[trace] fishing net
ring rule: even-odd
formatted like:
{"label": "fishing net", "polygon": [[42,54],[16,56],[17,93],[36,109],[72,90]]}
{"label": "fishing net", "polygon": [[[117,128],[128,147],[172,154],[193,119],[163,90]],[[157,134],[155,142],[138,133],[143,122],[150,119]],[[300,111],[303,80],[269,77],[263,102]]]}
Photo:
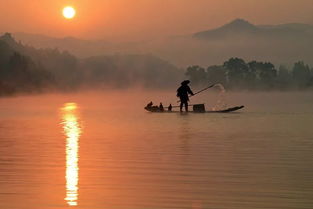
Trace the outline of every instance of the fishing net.
{"label": "fishing net", "polygon": [[222,110],[227,108],[226,95],[226,91],[225,87],[221,84],[217,84],[213,86],[218,89],[219,89],[218,97],[217,101],[215,105],[212,109],[212,111],[217,111]]}

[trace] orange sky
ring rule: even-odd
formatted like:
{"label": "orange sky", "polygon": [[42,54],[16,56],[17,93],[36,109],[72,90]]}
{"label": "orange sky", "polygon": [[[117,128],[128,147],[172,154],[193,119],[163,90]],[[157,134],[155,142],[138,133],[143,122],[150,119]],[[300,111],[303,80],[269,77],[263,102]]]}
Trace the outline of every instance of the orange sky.
{"label": "orange sky", "polygon": [[[73,36],[81,38],[120,40],[141,40],[173,35],[187,34],[219,26],[235,18],[243,18],[257,24],[273,24],[293,22],[299,22],[313,24],[313,4],[312,0],[27,0],[1,0],[0,13],[0,31],[37,33],[60,37],[67,36]],[[64,19],[61,14],[61,9],[67,5],[73,5],[77,10],[77,17],[73,20],[69,21]]]}

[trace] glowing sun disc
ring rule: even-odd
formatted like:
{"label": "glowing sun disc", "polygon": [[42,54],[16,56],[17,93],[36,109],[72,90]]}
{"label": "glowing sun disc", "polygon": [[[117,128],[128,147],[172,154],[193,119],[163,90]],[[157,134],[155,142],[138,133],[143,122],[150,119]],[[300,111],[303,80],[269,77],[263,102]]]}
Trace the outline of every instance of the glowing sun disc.
{"label": "glowing sun disc", "polygon": [[70,6],[68,6],[64,8],[63,11],[63,15],[66,19],[70,19],[74,18],[76,14],[76,10],[72,7]]}

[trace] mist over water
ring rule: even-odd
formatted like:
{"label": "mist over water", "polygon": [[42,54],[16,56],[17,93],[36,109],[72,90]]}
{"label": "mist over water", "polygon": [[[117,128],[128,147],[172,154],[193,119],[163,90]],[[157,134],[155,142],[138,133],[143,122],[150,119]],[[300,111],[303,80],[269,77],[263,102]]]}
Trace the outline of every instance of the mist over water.
{"label": "mist over water", "polygon": [[[0,100],[0,208],[21,209],[37,209],[68,208],[69,203],[74,208],[114,208],[118,209],[167,208],[205,208],[249,209],[254,208],[281,209],[311,209],[313,192],[312,165],[312,144],[313,100],[310,93],[226,93],[228,106],[245,105],[245,109],[237,113],[227,114],[155,114],[146,112],[143,108],[150,101],[168,103],[176,102],[175,92],[130,90],[128,91],[111,91],[4,98]],[[193,98],[192,103],[206,103],[207,108],[214,107],[219,97],[219,91],[212,90]]]}

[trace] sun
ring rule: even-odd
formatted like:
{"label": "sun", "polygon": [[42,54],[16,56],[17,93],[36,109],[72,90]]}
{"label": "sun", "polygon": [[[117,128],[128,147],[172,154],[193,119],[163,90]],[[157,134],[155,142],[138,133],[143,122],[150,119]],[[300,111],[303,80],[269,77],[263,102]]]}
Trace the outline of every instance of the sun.
{"label": "sun", "polygon": [[63,10],[63,15],[66,19],[70,19],[74,18],[76,14],[76,10],[72,7],[70,6],[66,6],[68,7],[64,7]]}

